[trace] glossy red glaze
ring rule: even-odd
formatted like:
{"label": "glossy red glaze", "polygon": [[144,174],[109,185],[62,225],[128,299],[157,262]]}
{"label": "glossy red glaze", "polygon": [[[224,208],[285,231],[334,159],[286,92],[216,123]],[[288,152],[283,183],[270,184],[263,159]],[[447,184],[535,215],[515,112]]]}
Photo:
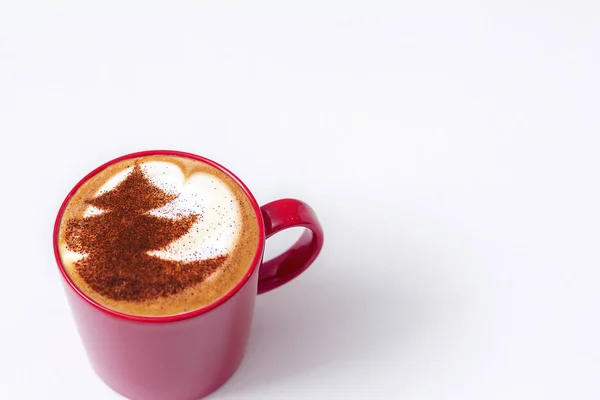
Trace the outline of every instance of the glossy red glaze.
{"label": "glossy red glaze", "polygon": [[[53,244],[57,263],[64,279],[66,292],[79,333],[93,368],[106,384],[121,394],[132,399],[162,399],[176,400],[198,399],[217,389],[234,373],[242,360],[249,334],[256,295],[275,288],[296,277],[312,263],[323,246],[323,232],[314,211],[306,204],[298,200],[286,199],[275,201],[260,208],[250,191],[234,174],[213,161],[188,153],[161,150],[134,153],[113,160],[99,167],[83,178],[71,191],[61,206],[55,222]],[[73,194],[86,180],[108,166],[124,159],[144,156],[152,154],[165,154],[187,157],[205,162],[230,175],[240,186],[251,201],[259,223],[259,242],[253,262],[246,275],[229,293],[210,305],[187,313],[164,317],[147,317],[128,315],[106,308],[81,292],[65,271],[58,252],[57,234],[64,209]],[[292,248],[280,256],[261,265],[265,239],[277,232],[295,226],[309,228]]]}
{"label": "glossy red glaze", "polygon": [[259,274],[258,290],[259,294],[269,291],[295,278],[307,268],[312,263],[319,253],[323,245],[323,231],[316,215],[310,206],[300,200],[290,199],[280,199],[267,204],[261,207],[267,238],[285,229],[293,227],[303,227],[308,228],[290,249],[277,257],[262,264]]}

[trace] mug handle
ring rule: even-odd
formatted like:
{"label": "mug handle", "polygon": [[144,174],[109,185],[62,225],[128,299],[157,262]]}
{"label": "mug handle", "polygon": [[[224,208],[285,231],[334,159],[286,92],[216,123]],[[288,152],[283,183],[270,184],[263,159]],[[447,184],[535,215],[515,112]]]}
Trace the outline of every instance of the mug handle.
{"label": "mug handle", "polygon": [[281,199],[266,204],[261,207],[261,211],[264,221],[266,237],[267,239],[276,233],[288,228],[297,227],[307,228],[294,245],[282,254],[262,264],[259,270],[258,285],[258,294],[262,294],[278,287],[295,278],[308,268],[318,255],[323,245],[323,231],[315,212],[308,204],[296,199]]}

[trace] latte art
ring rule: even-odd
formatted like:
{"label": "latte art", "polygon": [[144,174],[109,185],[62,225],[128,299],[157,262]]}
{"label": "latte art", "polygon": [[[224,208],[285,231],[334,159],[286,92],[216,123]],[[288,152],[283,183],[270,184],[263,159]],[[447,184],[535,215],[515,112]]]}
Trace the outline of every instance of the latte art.
{"label": "latte art", "polygon": [[257,223],[250,201],[231,178],[215,168],[196,160],[172,156],[149,156],[124,161],[110,166],[85,182],[69,202],[62,219],[59,238],[61,258],[68,273],[86,294],[109,307],[124,312],[143,315],[167,315],[183,312],[209,304],[225,294],[240,280],[249,267],[258,244]]}
{"label": "latte art", "polygon": [[[151,251],[150,254],[166,259],[185,261],[190,261],[206,259],[219,255],[226,255],[234,249],[239,236],[240,222],[241,218],[238,202],[228,185],[212,174],[202,172],[198,172],[186,178],[178,167],[172,163],[155,161],[140,164],[139,168],[150,183],[165,192],[176,196],[173,200],[160,207],[148,211],[148,215],[175,220],[182,217],[194,215],[198,217],[187,233],[163,248]],[[113,190],[130,176],[135,167],[129,167],[100,188],[98,196]],[[84,215],[98,214],[98,209],[91,204]]]}

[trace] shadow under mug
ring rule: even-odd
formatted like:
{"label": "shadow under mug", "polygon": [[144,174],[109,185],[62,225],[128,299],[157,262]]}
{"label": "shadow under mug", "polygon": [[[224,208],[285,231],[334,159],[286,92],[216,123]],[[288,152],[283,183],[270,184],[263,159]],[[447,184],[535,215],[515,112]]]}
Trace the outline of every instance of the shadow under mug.
{"label": "shadow under mug", "polygon": [[[200,398],[217,389],[229,379],[241,363],[249,336],[256,296],[271,290],[293,279],[305,270],[317,257],[323,245],[323,232],[318,219],[311,207],[297,199],[281,199],[259,207],[254,197],[242,181],[224,167],[204,157],[178,151],[158,150],[132,153],[107,162],[84,177],[68,194],[60,209],[54,226],[53,243],[56,260],[63,277],[66,294],[81,338],[92,367],[103,381],[115,391],[129,398],[136,399],[184,400]],[[250,268],[239,283],[222,298],[202,308],[181,314],[161,317],[135,316],[114,311],[96,302],[81,291],[71,279],[62,264],[58,250],[58,232],[63,213],[70,199],[83,183],[106,167],[123,160],[157,154],[179,156],[201,161],[223,171],[239,185],[251,202],[258,221],[259,244]],[[272,260],[262,263],[265,240],[277,232],[292,227],[308,228],[290,249]]]}

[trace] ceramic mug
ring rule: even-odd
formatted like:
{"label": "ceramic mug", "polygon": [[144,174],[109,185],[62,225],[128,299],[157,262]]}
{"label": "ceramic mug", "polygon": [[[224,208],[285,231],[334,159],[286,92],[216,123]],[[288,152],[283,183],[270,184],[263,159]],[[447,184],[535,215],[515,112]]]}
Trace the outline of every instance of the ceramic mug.
{"label": "ceramic mug", "polygon": [[[58,213],[54,227],[53,242],[56,261],[64,279],[66,295],[80,335],[92,367],[103,381],[115,391],[131,399],[198,399],[217,389],[229,379],[241,363],[249,336],[256,296],[276,288],[298,276],[315,260],[323,245],[323,232],[318,219],[311,207],[299,200],[285,199],[274,201],[260,207],[246,185],[230,171],[211,160],[189,153],[159,150],[139,152],[123,156],[108,162],[88,174],[68,194]],[[250,267],[240,282],[223,297],[206,306],[186,313],[169,316],[153,317],[129,315],[112,310],[91,299],[79,289],[66,272],[58,252],[58,231],[63,213],[72,196],[84,182],[108,166],[126,159],[158,154],[179,156],[201,161],[220,170],[229,176],[238,184],[250,201],[258,221],[258,247]],[[272,260],[263,263],[263,252],[266,239],[278,232],[291,227],[303,227],[307,229],[290,249]]]}

